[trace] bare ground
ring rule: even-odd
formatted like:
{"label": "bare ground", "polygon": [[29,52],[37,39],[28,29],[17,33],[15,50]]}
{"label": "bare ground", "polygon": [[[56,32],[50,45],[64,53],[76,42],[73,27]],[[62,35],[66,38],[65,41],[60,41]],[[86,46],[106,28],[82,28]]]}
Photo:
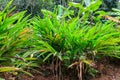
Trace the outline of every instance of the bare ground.
{"label": "bare ground", "polygon": [[[109,60],[104,59],[100,60],[97,64],[96,62],[97,68],[99,72],[96,76],[95,78],[87,79],[88,80],[120,80],[120,60],[114,60],[114,59],[107,61]],[[34,77],[30,77],[26,75],[22,75],[24,74],[17,76],[18,77],[8,74],[4,73],[6,74],[0,74],[0,77],[2,77],[6,80],[55,80],[55,76],[52,75],[50,70],[45,70],[45,65],[44,67],[44,71],[43,69],[42,73],[37,73],[33,72],[32,75],[33,73]],[[68,76],[66,76],[68,75],[64,76],[63,80],[78,80],[77,76],[74,76],[74,73],[70,73],[72,74]],[[73,76],[71,75],[73,74]],[[84,78],[83,80],[85,80]]]}

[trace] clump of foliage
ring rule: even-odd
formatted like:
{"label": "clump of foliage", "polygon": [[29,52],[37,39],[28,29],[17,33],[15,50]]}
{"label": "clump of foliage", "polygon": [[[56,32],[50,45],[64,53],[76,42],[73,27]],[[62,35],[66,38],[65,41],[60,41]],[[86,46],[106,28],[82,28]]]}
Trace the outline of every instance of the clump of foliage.
{"label": "clump of foliage", "polygon": [[[13,8],[9,10],[9,7],[12,2],[12,0],[11,0],[4,10],[0,12],[0,65],[2,65],[2,67],[0,67],[0,72],[21,71],[31,76],[33,76],[31,74],[23,70],[26,69],[30,69],[33,67],[38,67],[38,62],[39,64],[41,60],[43,64],[44,63],[52,64],[54,68],[53,69],[53,73],[55,76],[56,80],[62,80],[62,73],[64,73],[64,68],[62,67],[69,68],[77,67],[78,75],[79,79],[82,80],[82,75],[84,67],[85,65],[87,69],[90,69],[88,71],[93,77],[95,72],[97,71],[92,68],[96,58],[102,55],[102,57],[107,56],[118,58],[120,58],[120,33],[117,27],[115,27],[115,23],[109,20],[103,23],[101,20],[102,16],[106,15],[107,13],[103,11],[97,11],[102,3],[101,2],[100,0],[93,1],[92,3],[85,7],[82,5],[83,4],[70,2],[68,8],[66,8],[62,6],[55,7],[55,11],[50,11],[42,9],[41,12],[45,15],[41,18],[40,16],[36,16],[30,20],[29,16],[25,16],[26,11],[19,12],[11,15],[11,12],[15,9]],[[75,14],[75,10],[72,9],[74,8],[78,10],[77,14]]]}
{"label": "clump of foliage", "polygon": [[[82,80],[82,72],[83,64],[86,64],[86,66],[93,66],[92,63],[94,63],[94,58],[102,54],[102,58],[104,56],[110,56],[118,58],[120,57],[119,53],[120,49],[119,42],[120,44],[120,32],[114,27],[114,23],[110,21],[104,23],[104,24],[100,21],[95,24],[86,24],[89,20],[88,21],[91,12],[92,13],[98,9],[100,5],[101,4],[99,0],[97,0],[97,1],[85,8],[79,4],[71,3],[70,2],[70,6],[73,6],[79,8],[78,16],[73,17],[72,15],[74,15],[73,11],[68,8],[64,8],[60,6],[59,11],[57,12],[51,12],[46,10],[42,10],[44,16],[43,18],[37,17],[36,16],[33,22],[33,29],[34,33],[35,45],[36,46],[35,49],[37,49],[39,53],[38,57],[40,56],[41,60],[43,57],[43,61],[51,61],[50,64],[52,63],[56,63],[52,65],[54,65],[58,71],[55,73],[59,72],[57,76],[61,76],[61,68],[63,65],[69,67],[71,67],[75,65],[78,67],[79,67],[78,74],[79,79]],[[58,80],[59,80],[63,79],[59,77]]]}
{"label": "clump of foliage", "polygon": [[31,64],[35,62],[30,61],[33,60],[33,57],[31,56],[33,52],[31,52],[30,47],[30,36],[32,35],[30,26],[29,25],[29,20],[27,15],[25,18],[25,12],[27,11],[24,11],[17,13],[11,15],[12,10],[14,10],[14,8],[13,8],[9,10],[9,7],[12,2],[12,0],[11,0],[4,10],[0,12],[0,65],[3,67],[0,67],[0,72],[18,71],[21,71],[26,73],[32,76],[32,75],[24,71],[23,69],[28,67],[33,65]]}

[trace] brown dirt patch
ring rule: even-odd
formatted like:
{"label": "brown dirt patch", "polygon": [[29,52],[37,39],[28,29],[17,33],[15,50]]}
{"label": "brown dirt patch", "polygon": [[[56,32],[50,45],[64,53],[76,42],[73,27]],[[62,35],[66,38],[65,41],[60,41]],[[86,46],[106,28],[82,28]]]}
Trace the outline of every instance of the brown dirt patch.
{"label": "brown dirt patch", "polygon": [[[96,63],[97,67],[96,69],[98,69],[99,73],[97,74],[95,78],[87,79],[88,80],[120,80],[120,60],[108,59],[110,60],[104,59],[100,60],[100,61]],[[34,77],[32,77],[22,74],[15,76],[12,75],[7,73],[6,75],[6,73],[2,74],[0,74],[0,77],[2,77],[6,80],[55,80],[55,76],[51,73],[53,72],[47,68],[44,67],[46,66],[42,67],[43,69],[44,70],[39,69],[41,70],[37,69],[43,73],[37,73],[33,71],[32,70],[32,75],[33,73]],[[65,74],[66,74],[63,78],[63,80],[78,80],[77,76],[75,76],[75,73],[71,71],[70,72],[67,70],[65,70]],[[87,80],[85,79],[84,79],[82,80]]]}
{"label": "brown dirt patch", "polygon": [[[108,59],[106,60],[105,59],[101,60],[98,64],[99,64],[98,69],[100,73],[96,76],[97,77],[90,80],[120,80],[120,62],[119,64],[120,60],[112,59]],[[108,63],[108,61],[109,61],[109,62]]]}

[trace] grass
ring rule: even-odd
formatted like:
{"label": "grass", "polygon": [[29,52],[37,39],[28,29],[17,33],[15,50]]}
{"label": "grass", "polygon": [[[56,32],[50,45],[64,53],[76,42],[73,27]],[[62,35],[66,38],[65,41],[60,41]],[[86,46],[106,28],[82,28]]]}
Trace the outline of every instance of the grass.
{"label": "grass", "polygon": [[[62,68],[71,68],[74,66],[78,67],[78,76],[80,80],[82,80],[82,70],[84,67],[83,65],[89,66],[89,71],[92,70],[90,67],[92,67],[92,63],[94,63],[96,57],[102,58],[98,55],[102,55],[102,57],[106,56],[114,57],[119,59],[120,57],[119,52],[120,54],[120,33],[117,27],[115,27],[115,23],[109,20],[103,23],[100,19],[101,14],[97,16],[92,15],[97,9],[100,5],[99,0],[98,0],[96,6],[92,4],[86,8],[85,8],[79,4],[75,5],[74,3],[70,3],[70,7],[66,8],[59,6],[57,11],[57,7],[53,12],[46,10],[42,10],[42,11],[44,15],[42,19],[40,16],[36,16],[31,19],[29,19],[29,15],[25,17],[25,11],[20,12],[10,15],[12,11],[14,8],[9,10],[9,7],[12,2],[11,0],[4,10],[0,12],[0,65],[2,65],[2,67],[0,67],[0,72],[20,71],[31,76],[33,76],[33,75],[25,71],[25,69],[33,69],[33,67],[39,67],[40,60],[42,64],[44,63],[51,64],[56,68],[52,70],[54,71],[52,72],[59,73],[54,76],[59,76],[56,80],[61,80],[63,75],[60,73],[64,73]],[[78,16],[74,15],[74,10],[70,10],[72,6],[79,8]],[[98,20],[99,21],[93,23],[94,24],[89,24],[89,16],[93,16],[94,20]],[[93,75],[92,72],[88,72]],[[99,20],[98,19],[99,16]]]}

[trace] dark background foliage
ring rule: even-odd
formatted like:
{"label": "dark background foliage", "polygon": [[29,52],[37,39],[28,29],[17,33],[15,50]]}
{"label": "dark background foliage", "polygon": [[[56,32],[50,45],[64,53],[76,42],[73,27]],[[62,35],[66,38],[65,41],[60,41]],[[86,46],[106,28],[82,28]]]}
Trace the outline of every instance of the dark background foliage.
{"label": "dark background foliage", "polygon": [[[81,3],[85,0],[14,0],[12,6],[16,6],[16,8],[15,12],[24,11],[22,10],[27,10],[27,14],[29,14],[29,13],[33,15],[31,16],[37,15],[41,15],[42,16],[41,12],[39,11],[42,9],[44,9],[53,10],[56,5],[62,5],[66,7],[69,1],[77,2],[80,3]],[[106,10],[104,11],[109,11],[113,8],[117,7],[117,4],[118,0],[103,0],[103,5],[101,5],[101,9]],[[0,0],[0,10],[3,10],[6,5],[10,0]]]}

